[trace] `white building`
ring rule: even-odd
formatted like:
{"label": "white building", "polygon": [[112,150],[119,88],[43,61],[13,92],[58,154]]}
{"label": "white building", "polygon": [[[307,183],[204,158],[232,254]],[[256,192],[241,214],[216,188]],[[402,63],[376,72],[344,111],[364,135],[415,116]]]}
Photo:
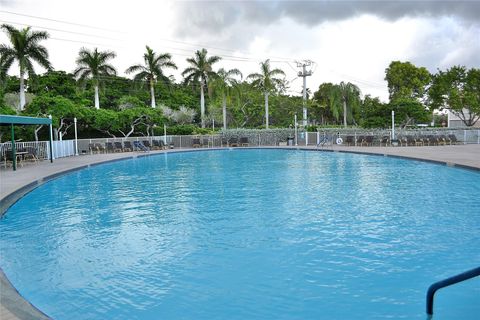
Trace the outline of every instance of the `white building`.
{"label": "white building", "polygon": [[[447,114],[448,118],[448,127],[450,128],[465,127],[465,125],[463,121],[458,117],[458,113],[449,109]],[[465,109],[463,109],[463,113],[465,114],[465,118],[469,118],[469,111]],[[480,129],[480,120],[478,120],[473,127],[479,127]]]}

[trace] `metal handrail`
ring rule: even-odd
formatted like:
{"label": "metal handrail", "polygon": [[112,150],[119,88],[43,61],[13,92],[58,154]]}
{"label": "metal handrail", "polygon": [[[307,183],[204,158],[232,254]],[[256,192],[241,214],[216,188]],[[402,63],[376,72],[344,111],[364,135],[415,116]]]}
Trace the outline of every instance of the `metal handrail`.
{"label": "metal handrail", "polygon": [[433,307],[434,295],[436,291],[442,288],[464,281],[475,277],[480,276],[480,267],[475,268],[463,273],[456,275],[433,284],[428,288],[426,300],[426,311],[428,315],[433,315]]}

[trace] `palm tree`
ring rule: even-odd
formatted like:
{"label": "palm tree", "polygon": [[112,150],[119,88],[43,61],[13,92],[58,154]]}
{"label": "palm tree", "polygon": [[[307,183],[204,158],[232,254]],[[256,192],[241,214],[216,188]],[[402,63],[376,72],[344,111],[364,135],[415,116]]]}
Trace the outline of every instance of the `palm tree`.
{"label": "palm tree", "polygon": [[276,77],[280,75],[285,76],[285,73],[280,69],[271,69],[270,64],[270,60],[268,59],[265,61],[260,63],[261,69],[261,73],[256,73],[250,74],[247,78],[253,80],[252,85],[258,88],[263,92],[265,100],[265,116],[266,130],[269,126],[268,100],[268,98],[270,93],[283,85],[284,85],[284,81]]}
{"label": "palm tree", "polygon": [[2,24],[1,27],[6,33],[13,47],[10,47],[5,44],[0,44],[0,79],[4,79],[9,69],[15,60],[18,62],[20,70],[20,89],[19,93],[20,99],[19,110],[23,110],[25,103],[25,94],[24,79],[27,72],[30,77],[35,75],[32,61],[36,62],[41,66],[49,70],[53,69],[48,59],[48,53],[46,48],[38,43],[41,42],[39,41],[48,39],[49,35],[46,31],[31,31],[30,27],[19,30],[12,26],[7,24]]}
{"label": "palm tree", "polygon": [[127,74],[139,71],[135,76],[133,80],[148,81],[150,86],[151,102],[151,107],[154,108],[156,107],[155,99],[154,84],[159,78],[169,83],[170,79],[164,75],[162,69],[167,67],[170,68],[177,69],[176,64],[172,60],[172,56],[168,53],[156,54],[150,47],[146,46],[146,52],[144,56],[145,65],[140,65],[140,64],[129,67],[126,71]]}
{"label": "palm tree", "polygon": [[203,49],[199,51],[197,50],[194,57],[186,59],[190,66],[183,71],[181,75],[185,77],[185,83],[191,82],[195,82],[200,81],[201,97],[200,103],[201,111],[201,127],[204,128],[205,126],[205,108],[204,93],[204,89],[207,85],[209,78],[215,77],[216,75],[212,68],[213,64],[221,60],[221,57],[215,56],[207,57],[207,51],[204,47]]}
{"label": "palm tree", "polygon": [[109,76],[116,75],[116,71],[114,67],[106,62],[116,57],[115,53],[111,51],[100,51],[96,48],[92,51],[85,48],[81,48],[76,62],[78,66],[74,73],[75,77],[77,77],[80,82],[84,82],[87,78],[91,78],[95,89],[95,108],[100,109],[99,96],[99,85],[102,79]]}
{"label": "palm tree", "polygon": [[360,103],[360,89],[355,85],[350,82],[346,83],[342,81],[337,87],[338,93],[343,104],[343,114],[344,126],[347,127],[347,117],[353,120],[353,111],[359,107]]}
{"label": "palm tree", "polygon": [[222,105],[223,123],[223,127],[225,131],[227,128],[227,120],[226,109],[227,99],[229,95],[231,88],[237,85],[237,81],[234,76],[238,76],[243,77],[242,73],[236,68],[226,71],[224,68],[218,69],[216,81],[214,83],[214,87],[222,96]]}

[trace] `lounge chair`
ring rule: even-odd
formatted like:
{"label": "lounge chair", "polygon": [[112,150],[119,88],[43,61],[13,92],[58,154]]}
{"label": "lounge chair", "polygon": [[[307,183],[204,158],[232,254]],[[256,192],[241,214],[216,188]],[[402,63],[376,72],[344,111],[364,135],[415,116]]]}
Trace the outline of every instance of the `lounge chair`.
{"label": "lounge chair", "polygon": [[200,148],[201,146],[200,138],[192,138],[192,147],[195,148]]}
{"label": "lounge chair", "polygon": [[132,151],[133,149],[132,145],[130,141],[124,141],[123,146],[124,146],[123,149],[125,151]]}
{"label": "lounge chair", "polygon": [[142,144],[149,149],[153,148],[152,147],[149,141],[148,140],[144,140],[143,139]]}
{"label": "lounge chair", "polygon": [[106,147],[105,148],[107,153],[111,152],[113,153],[115,149],[113,143],[111,142],[106,142],[105,145]]}
{"label": "lounge chair", "polygon": [[208,148],[210,143],[209,138],[203,138],[202,141],[202,147],[204,147]]}
{"label": "lounge chair", "polygon": [[237,137],[233,137],[229,139],[229,146],[232,147],[237,147],[239,146],[238,142],[238,138]]}
{"label": "lounge chair", "polygon": [[114,142],[114,152],[123,152],[123,147],[122,142],[120,142],[116,141],[118,142]]}
{"label": "lounge chair", "polygon": [[105,147],[100,143],[96,143],[94,144],[99,153],[104,153],[105,151]]}
{"label": "lounge chair", "polygon": [[455,135],[454,134],[449,134],[451,135],[448,135],[449,140],[450,138],[450,144],[457,144],[458,142],[458,141]]}
{"label": "lounge chair", "polygon": [[423,146],[424,144],[424,142],[423,137],[419,136],[417,136],[413,138],[415,142],[415,146]]}
{"label": "lounge chair", "polygon": [[160,141],[162,140],[152,140],[152,150],[161,150],[164,148],[160,145]]}
{"label": "lounge chair", "polygon": [[147,147],[140,141],[135,141],[134,140],[133,145],[136,150],[140,150],[145,152],[149,152],[150,150],[151,149]]}
{"label": "lounge chair", "polygon": [[348,146],[354,145],[355,144],[354,137],[355,136],[347,135],[345,139],[345,144]]}
{"label": "lounge chair", "polygon": [[368,135],[370,136],[366,136],[365,139],[365,141],[364,141],[367,146],[373,146],[374,136]]}
{"label": "lounge chair", "polygon": [[439,135],[438,138],[438,144],[445,145],[447,144],[447,139],[450,140],[444,135]]}
{"label": "lounge chair", "polygon": [[166,144],[165,144],[163,140],[159,140],[158,142],[160,147],[162,150],[166,150],[168,148]]}
{"label": "lounge chair", "polygon": [[93,143],[89,143],[89,150],[91,154],[94,154],[99,152],[99,150],[98,150],[96,145]]}
{"label": "lounge chair", "polygon": [[356,141],[356,145],[362,146],[365,141],[365,137],[363,135],[359,135],[361,136],[358,136]]}
{"label": "lounge chair", "polygon": [[244,147],[248,147],[249,145],[249,141],[247,137],[241,137],[240,140],[240,146]]}
{"label": "lounge chair", "polygon": [[382,144],[386,144],[384,145],[386,146],[391,143],[390,141],[390,137],[388,136],[383,136],[380,141],[380,146],[382,146]]}

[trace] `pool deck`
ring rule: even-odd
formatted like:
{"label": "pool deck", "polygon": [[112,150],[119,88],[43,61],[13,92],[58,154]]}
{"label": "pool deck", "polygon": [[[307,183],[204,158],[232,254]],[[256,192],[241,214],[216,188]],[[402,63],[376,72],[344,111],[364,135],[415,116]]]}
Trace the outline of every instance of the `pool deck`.
{"label": "pool deck", "polygon": [[[162,151],[153,151],[149,153],[120,153],[85,155],[54,160],[54,162],[44,161],[34,164],[27,164],[16,171],[2,168],[0,172],[0,217],[14,203],[25,194],[41,184],[67,172],[89,167],[100,163],[164,153],[198,150],[200,149],[175,149]],[[434,162],[446,165],[480,170],[480,145],[454,145],[452,146],[408,147],[365,147],[329,146],[322,148],[300,146],[288,147],[269,147],[272,148],[313,150],[355,153],[390,156]],[[25,319],[50,319],[42,313],[28,302],[24,300],[10,283],[0,267],[0,319],[4,320]]]}

